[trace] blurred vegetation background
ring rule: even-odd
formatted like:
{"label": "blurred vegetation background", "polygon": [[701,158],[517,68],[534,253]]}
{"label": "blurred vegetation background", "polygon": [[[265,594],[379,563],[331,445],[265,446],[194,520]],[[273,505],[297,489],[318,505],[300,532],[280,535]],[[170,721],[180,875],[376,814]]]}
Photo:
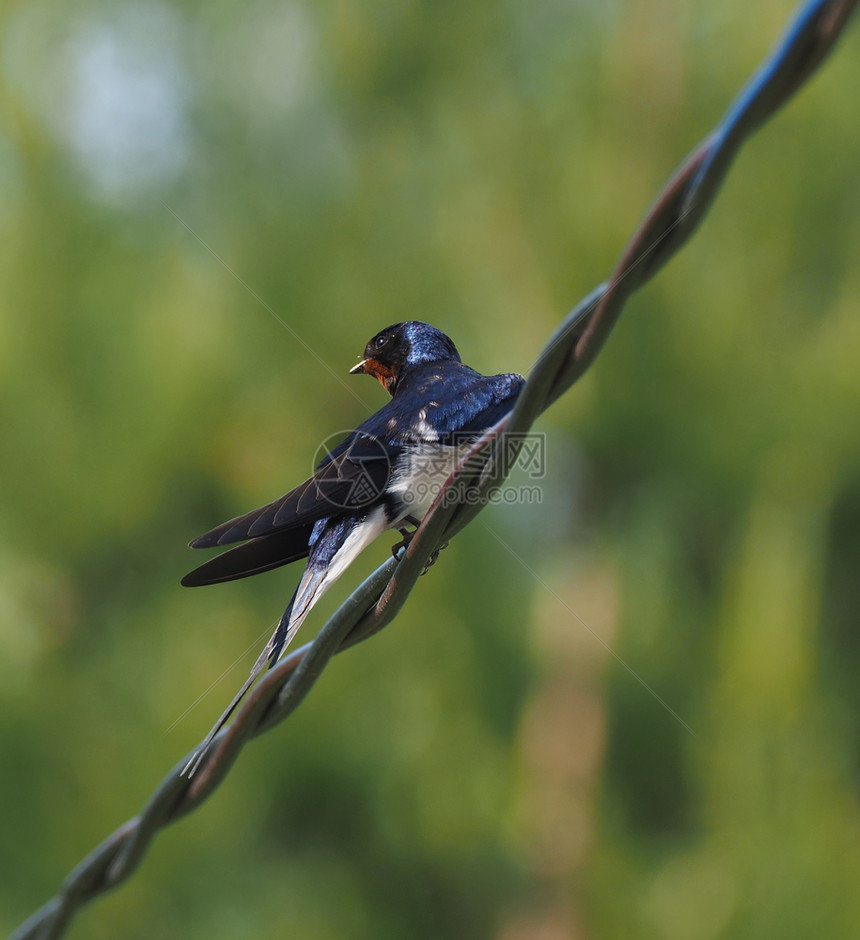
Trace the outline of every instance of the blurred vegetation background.
{"label": "blurred vegetation background", "polygon": [[[290,331],[344,376],[373,332],[398,319],[424,318],[452,334],[466,361],[485,372],[527,370],[562,314],[610,271],[628,235],[675,164],[710,128],[782,30],[793,3],[496,2],[120,2],[31,0],[2,7],[0,166],[0,475],[0,928],[10,929],[53,894],[70,867],[138,809],[165,772],[200,739],[243,678],[298,577],[292,570],[204,590],[181,590],[178,578],[201,559],[185,543],[221,520],[274,498],[308,473],[318,443],[383,404],[384,392],[365,378],[336,382]],[[860,935],[860,640],[860,337],[859,36],[854,28],[809,87],[747,146],[694,242],[631,305],[593,371],[541,420],[549,462],[541,506],[494,507],[450,546],[390,629],[335,661],[288,724],[252,744],[211,802],[161,835],[133,881],[81,914],[71,938],[650,938],[845,938]],[[303,640],[389,549],[382,539],[333,590],[302,631]],[[580,617],[694,729],[691,736],[583,627]]]}

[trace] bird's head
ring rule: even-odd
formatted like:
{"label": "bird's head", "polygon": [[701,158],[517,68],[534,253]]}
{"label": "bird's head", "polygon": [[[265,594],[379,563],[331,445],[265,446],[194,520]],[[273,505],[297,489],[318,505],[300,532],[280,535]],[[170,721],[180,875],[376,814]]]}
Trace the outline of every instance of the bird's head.
{"label": "bird's head", "polygon": [[376,378],[390,394],[394,394],[397,383],[406,370],[422,364],[447,360],[460,361],[460,356],[452,340],[440,330],[422,321],[409,321],[392,325],[377,333],[369,342],[364,351],[364,359],[350,370],[350,374],[368,374]]}

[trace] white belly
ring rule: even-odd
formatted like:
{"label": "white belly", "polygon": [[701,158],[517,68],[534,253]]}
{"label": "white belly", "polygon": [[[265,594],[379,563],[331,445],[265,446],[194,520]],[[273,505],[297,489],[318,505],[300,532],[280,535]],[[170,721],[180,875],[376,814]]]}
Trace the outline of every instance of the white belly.
{"label": "white belly", "polygon": [[389,491],[398,498],[402,506],[401,518],[407,515],[422,519],[448,479],[472,445],[467,443],[455,446],[444,446],[436,444],[420,444],[407,451],[405,457],[401,459],[399,471],[393,479]]}

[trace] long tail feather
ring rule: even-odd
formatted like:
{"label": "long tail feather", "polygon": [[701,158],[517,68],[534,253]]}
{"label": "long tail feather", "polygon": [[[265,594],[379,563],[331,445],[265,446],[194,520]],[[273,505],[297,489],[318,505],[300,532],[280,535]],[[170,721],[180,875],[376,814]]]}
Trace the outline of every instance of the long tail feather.
{"label": "long tail feather", "polygon": [[230,718],[244,697],[266,667],[272,668],[286,647],[292,613],[298,591],[296,592],[281,617],[274,632],[256,661],[247,679],[230,703],[207,734],[203,741],[195,751],[181,772],[190,777],[195,773],[209,745]]}
{"label": "long tail feather", "polygon": [[292,598],[267,644],[252,669],[249,677],[183,769],[183,774],[190,776],[196,771],[209,745],[228,720],[245,695],[266,667],[272,668],[283,654],[315,604],[367,544],[388,527],[388,521],[383,508],[379,507],[368,515],[343,516],[325,525],[309,547],[310,555],[307,566]]}

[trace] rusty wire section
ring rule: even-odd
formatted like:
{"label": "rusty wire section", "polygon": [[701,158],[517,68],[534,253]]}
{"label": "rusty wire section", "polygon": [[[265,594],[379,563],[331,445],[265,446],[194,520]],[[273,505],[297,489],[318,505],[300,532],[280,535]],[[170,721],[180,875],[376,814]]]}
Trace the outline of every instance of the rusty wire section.
{"label": "rusty wire section", "polygon": [[448,481],[408,547],[379,567],[330,618],[313,641],[287,655],[257,683],[227,727],[213,740],[196,774],[189,778],[181,773],[193,753],[182,757],[156,789],[141,813],[115,831],[70,873],[57,896],[28,919],[13,935],[13,940],[52,940],[61,936],[80,907],[126,880],[134,872],[158,830],[196,808],[223,779],[247,741],[284,720],[300,704],[334,654],[372,636],[396,617],[432,552],[471,521],[482,507],[486,494],[503,482],[511,463],[509,434],[526,432],[542,412],[577,381],[596,358],[630,294],[647,281],[684,245],[704,216],[741,144],[791,97],[833,48],[856,4],[856,0],[811,0],[802,5],[767,59],[743,89],[716,128],[695,148],[663,189],[629,243],[609,280],[595,289],[570,312],[543,349],[513,410],[483,436]]}

